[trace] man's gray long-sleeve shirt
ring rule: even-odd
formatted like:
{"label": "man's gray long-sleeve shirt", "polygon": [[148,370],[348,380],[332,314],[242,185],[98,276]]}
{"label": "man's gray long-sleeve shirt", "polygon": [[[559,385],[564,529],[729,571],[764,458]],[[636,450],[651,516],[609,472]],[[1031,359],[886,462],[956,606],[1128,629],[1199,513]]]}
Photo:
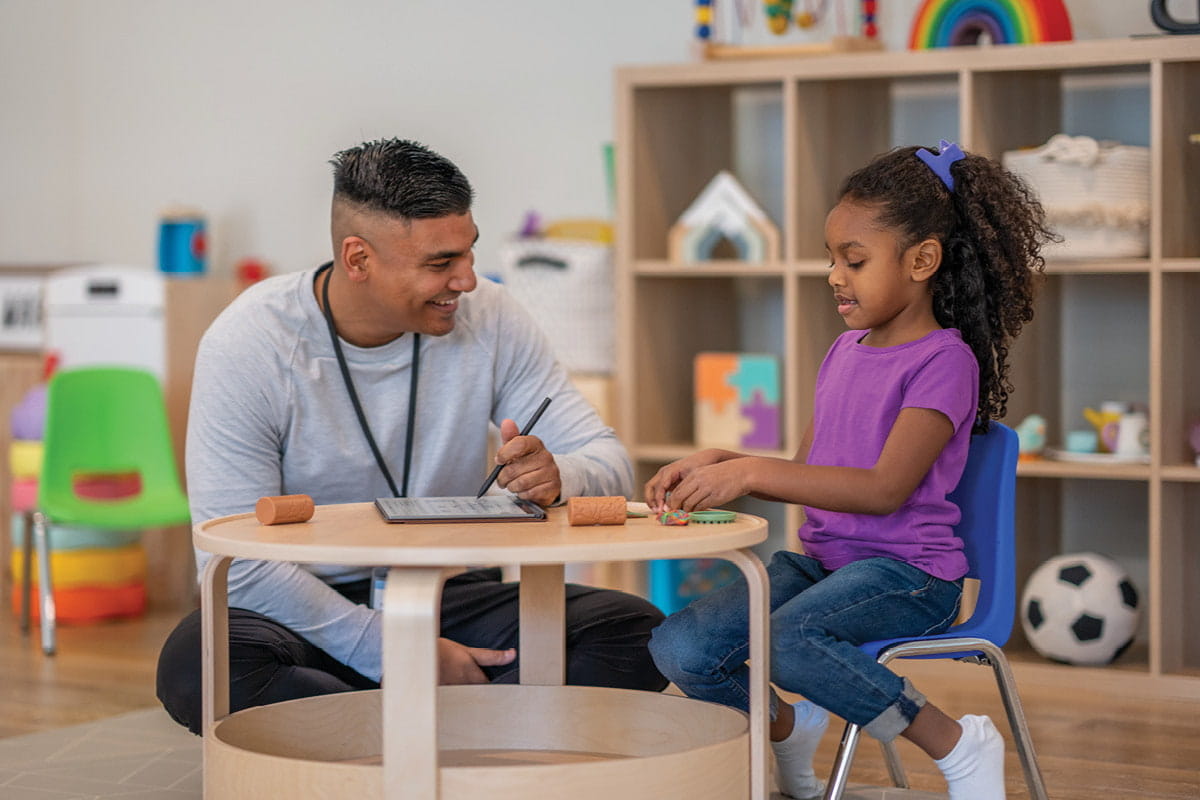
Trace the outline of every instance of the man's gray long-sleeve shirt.
{"label": "man's gray long-sleeve shirt", "polygon": [[[391,494],[356,418],[313,288],[314,270],[274,277],[249,288],[218,317],[200,342],[192,391],[186,452],[188,486],[193,522],[252,510],[259,497],[303,492],[320,504],[370,501]],[[489,425],[510,417],[522,426],[546,395],[554,398],[534,432],[555,456],[562,478],[562,496],[631,494],[632,470],[625,448],[571,384],[532,318],[498,285],[481,279],[475,291],[462,296],[455,329],[443,337],[422,336],[412,465],[407,487],[410,496],[474,496],[488,471]],[[229,572],[229,603],[271,617],[365,676],[381,678],[381,623],[378,611],[348,601],[327,584],[364,577],[368,571],[336,567],[238,559]],[[370,349],[341,343],[367,421],[397,485],[401,485],[412,367],[412,334]],[[196,551],[201,570],[209,555]]]}

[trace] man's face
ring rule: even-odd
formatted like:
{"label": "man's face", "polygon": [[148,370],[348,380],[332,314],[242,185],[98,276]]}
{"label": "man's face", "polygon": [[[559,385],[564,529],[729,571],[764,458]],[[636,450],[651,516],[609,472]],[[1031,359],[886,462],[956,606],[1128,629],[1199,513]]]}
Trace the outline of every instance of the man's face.
{"label": "man's face", "polygon": [[395,333],[414,332],[436,336],[445,335],[454,329],[460,296],[476,288],[473,246],[479,235],[471,213],[408,221],[386,219],[373,226],[369,240],[375,257],[370,274],[370,292],[376,324]]}

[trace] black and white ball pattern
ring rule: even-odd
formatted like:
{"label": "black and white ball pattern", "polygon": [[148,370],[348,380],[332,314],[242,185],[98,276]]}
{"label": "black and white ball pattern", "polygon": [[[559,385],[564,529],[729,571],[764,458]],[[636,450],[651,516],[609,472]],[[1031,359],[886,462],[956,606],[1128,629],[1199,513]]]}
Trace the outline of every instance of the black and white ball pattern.
{"label": "black and white ball pattern", "polygon": [[1049,559],[1037,568],[1026,583],[1020,606],[1022,627],[1029,642],[1038,653],[1053,660],[1080,665],[1102,665],[1110,663],[1130,646],[1135,638],[1140,617],[1137,591],[1125,570],[1113,560],[1099,554],[1087,552],[1062,555]]}

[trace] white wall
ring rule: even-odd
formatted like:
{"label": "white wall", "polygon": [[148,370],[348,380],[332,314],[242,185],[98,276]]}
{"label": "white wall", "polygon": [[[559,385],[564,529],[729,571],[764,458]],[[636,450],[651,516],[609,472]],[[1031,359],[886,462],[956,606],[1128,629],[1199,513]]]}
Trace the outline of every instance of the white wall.
{"label": "white wall", "polygon": [[[209,217],[214,271],[228,271],[235,259],[255,254],[284,272],[305,268],[328,256],[329,156],[370,137],[402,136],[422,141],[459,163],[476,187],[480,271],[493,269],[496,246],[534,208],[546,218],[608,215],[601,149],[613,136],[612,70],[622,63],[680,62],[689,59],[693,0],[524,0],[513,2],[422,0],[0,0],[0,262],[86,259],[154,266],[158,214],[171,203],[199,206]],[[1144,0],[1067,0],[1078,38],[1102,38],[1153,31]],[[903,47],[918,0],[887,0],[881,11],[882,38],[889,47]],[[1195,13],[1193,0],[1172,0],[1168,7],[1182,20]]]}

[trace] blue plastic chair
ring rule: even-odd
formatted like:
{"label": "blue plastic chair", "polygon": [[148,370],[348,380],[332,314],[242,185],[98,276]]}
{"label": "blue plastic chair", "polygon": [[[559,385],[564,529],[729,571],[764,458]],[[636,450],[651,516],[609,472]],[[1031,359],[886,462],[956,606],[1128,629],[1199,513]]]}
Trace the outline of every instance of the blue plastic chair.
{"label": "blue plastic chair", "polygon": [[[968,576],[979,581],[979,596],[971,618],[941,634],[866,642],[860,648],[883,664],[897,658],[945,658],[984,664],[992,666],[1024,772],[1030,796],[1036,800],[1047,800],[1046,791],[1009,664],[1002,650],[1013,629],[1016,602],[1015,533],[1014,517],[1018,439],[1013,429],[993,421],[987,434],[972,436],[967,464],[959,484],[950,497],[963,513],[955,532],[964,542],[969,565]],[[860,732],[860,726],[847,722],[825,795],[825,800],[842,800]],[[882,748],[894,786],[908,789],[908,782],[893,743],[885,743]]]}

